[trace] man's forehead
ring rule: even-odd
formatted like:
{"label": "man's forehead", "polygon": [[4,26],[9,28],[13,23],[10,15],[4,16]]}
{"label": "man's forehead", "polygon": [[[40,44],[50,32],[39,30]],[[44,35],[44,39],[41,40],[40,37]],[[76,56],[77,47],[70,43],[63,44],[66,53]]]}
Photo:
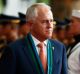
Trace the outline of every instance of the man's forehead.
{"label": "man's forehead", "polygon": [[51,11],[46,11],[48,12],[39,12],[38,14],[38,18],[42,18],[40,19],[44,18],[42,19],[46,18],[50,19],[48,18],[53,19],[53,16]]}

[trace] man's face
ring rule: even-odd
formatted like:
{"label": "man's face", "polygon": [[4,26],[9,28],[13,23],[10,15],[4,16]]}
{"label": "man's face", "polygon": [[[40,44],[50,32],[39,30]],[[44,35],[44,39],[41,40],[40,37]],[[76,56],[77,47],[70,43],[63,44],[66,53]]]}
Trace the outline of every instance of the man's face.
{"label": "man's face", "polygon": [[63,41],[65,38],[65,29],[61,29],[57,34],[58,39],[61,41]]}
{"label": "man's face", "polygon": [[51,37],[52,36],[53,28],[53,16],[51,12],[52,11],[47,10],[49,9],[44,8],[40,8],[38,12],[38,15],[35,20],[32,27],[32,31],[34,36],[39,38],[40,39],[46,39]]}
{"label": "man's face", "polygon": [[77,35],[75,34],[80,33],[80,19],[74,18],[73,17],[72,22],[70,26],[70,31],[73,35]]}
{"label": "man's face", "polygon": [[0,35],[1,37],[3,30],[2,32],[3,29],[1,24],[0,27]]}

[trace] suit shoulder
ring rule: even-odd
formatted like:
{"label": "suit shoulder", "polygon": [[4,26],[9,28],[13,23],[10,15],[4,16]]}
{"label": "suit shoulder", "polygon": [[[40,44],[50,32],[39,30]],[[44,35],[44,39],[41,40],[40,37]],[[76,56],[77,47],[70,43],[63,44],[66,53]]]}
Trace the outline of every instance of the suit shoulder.
{"label": "suit shoulder", "polygon": [[57,40],[50,39],[51,44],[62,46],[64,46],[64,44]]}
{"label": "suit shoulder", "polygon": [[64,45],[64,44],[59,41],[55,40],[51,40],[50,38],[50,40],[52,47],[56,48],[54,49],[54,53],[55,52],[59,54],[64,54],[62,53],[66,52],[66,49]]}
{"label": "suit shoulder", "polygon": [[24,44],[24,37],[23,39],[19,39],[14,42],[10,43],[8,46],[9,48],[10,46],[10,48],[15,50],[16,49],[22,48]]}

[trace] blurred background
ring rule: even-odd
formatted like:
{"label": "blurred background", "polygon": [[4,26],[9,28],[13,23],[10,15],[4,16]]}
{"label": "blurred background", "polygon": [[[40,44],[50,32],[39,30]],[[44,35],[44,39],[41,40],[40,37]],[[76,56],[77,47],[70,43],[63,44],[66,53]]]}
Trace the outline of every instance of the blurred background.
{"label": "blurred background", "polygon": [[[60,41],[66,45],[66,47],[70,47],[68,46],[75,41],[71,32],[70,33],[70,29],[69,25],[73,23],[73,21],[72,16],[76,16],[78,17],[79,15],[79,19],[78,20],[80,25],[80,0],[0,0],[0,48],[2,49],[3,46],[16,40],[20,38],[22,38],[28,33],[30,28],[29,27],[27,23],[26,22],[25,16],[27,8],[34,3],[43,2],[51,6],[54,18],[56,25],[55,29],[54,30],[52,38]],[[73,12],[74,11],[76,12]],[[80,30],[79,31],[80,33]]]}
{"label": "blurred background", "polygon": [[79,10],[80,8],[80,0],[0,0],[0,14],[5,14],[9,15],[18,16],[18,12],[21,12],[25,14],[26,13],[26,9],[32,4],[38,2],[44,2],[48,4],[52,7],[52,12],[53,10],[54,16],[55,18],[60,17],[58,18],[63,19],[65,17],[70,17],[72,9],[76,9]]}

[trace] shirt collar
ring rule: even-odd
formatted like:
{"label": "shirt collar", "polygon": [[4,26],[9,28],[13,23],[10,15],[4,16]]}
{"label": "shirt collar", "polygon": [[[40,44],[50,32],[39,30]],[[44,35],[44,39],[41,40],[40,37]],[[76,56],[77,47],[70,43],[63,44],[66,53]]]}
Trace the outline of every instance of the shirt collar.
{"label": "shirt collar", "polygon": [[[36,47],[40,42],[40,41],[31,34],[33,40],[35,44]],[[48,40],[47,38],[44,42],[44,43],[47,47]]]}

